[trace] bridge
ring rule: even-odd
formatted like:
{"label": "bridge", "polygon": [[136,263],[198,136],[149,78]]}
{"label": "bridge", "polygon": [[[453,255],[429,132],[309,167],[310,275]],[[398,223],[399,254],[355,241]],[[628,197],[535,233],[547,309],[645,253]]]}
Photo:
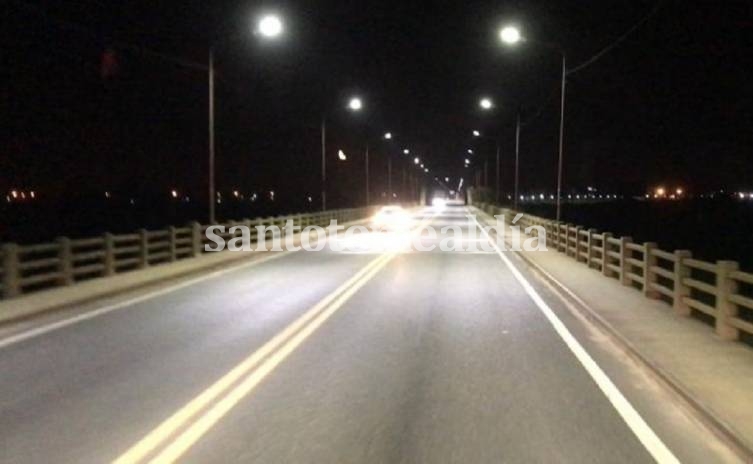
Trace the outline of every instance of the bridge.
{"label": "bridge", "polygon": [[[318,237],[328,241],[349,241],[343,250],[204,253],[205,226],[190,227],[30,246],[6,245],[3,249],[4,298],[0,305],[0,462],[117,463],[162,462],[468,462],[675,463],[751,462],[753,429],[753,351],[743,342],[750,328],[742,315],[749,302],[739,289],[751,278],[728,263],[702,263],[683,252],[667,253],[654,246],[525,215],[517,224],[534,236],[546,232],[549,251],[509,250],[499,230],[488,232],[494,214],[515,214],[490,205],[412,208],[408,231],[374,231],[352,237]],[[375,209],[360,209],[290,217],[298,226],[324,225],[332,218],[351,224],[371,224]],[[453,252],[437,249],[441,238],[424,232],[428,228],[457,227]],[[689,316],[698,308],[714,316],[713,328]],[[227,225],[283,224],[286,217]],[[687,267],[721,277],[708,284]],[[408,239],[427,251],[404,246]],[[255,242],[274,239],[262,232]],[[717,300],[698,297],[704,290]]]}

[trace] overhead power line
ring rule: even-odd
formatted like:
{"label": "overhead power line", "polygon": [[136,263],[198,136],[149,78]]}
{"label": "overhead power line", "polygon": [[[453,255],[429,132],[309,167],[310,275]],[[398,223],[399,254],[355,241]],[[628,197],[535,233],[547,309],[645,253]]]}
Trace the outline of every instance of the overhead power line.
{"label": "overhead power line", "polygon": [[586,61],[568,71],[567,74],[570,75],[582,70],[594,63],[615,48],[625,40],[652,17],[653,17],[664,4],[664,0],[660,0],[648,13],[632,26],[628,30],[615,40]]}

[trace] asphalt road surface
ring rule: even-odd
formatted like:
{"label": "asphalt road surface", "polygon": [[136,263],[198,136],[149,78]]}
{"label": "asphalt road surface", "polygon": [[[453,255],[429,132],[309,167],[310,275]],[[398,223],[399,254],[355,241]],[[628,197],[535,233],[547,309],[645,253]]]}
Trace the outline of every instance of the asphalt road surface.
{"label": "asphalt road surface", "polygon": [[[381,233],[354,239],[363,243],[360,250],[286,253],[131,304],[143,291],[119,297],[120,309],[45,333],[46,320],[39,321],[40,335],[0,347],[0,463],[186,462],[205,463],[570,463],[729,462],[733,458],[663,390],[588,324],[573,314],[509,252],[484,251],[426,252],[379,248],[395,234]],[[486,240],[463,206],[415,211],[415,219],[434,226],[457,225],[466,239]],[[110,300],[76,308],[83,315]],[[438,242],[425,236],[424,244]]]}

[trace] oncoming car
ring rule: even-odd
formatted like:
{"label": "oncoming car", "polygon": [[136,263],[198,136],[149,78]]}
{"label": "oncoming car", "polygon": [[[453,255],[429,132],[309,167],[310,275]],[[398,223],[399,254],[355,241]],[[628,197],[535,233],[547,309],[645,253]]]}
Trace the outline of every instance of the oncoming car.
{"label": "oncoming car", "polygon": [[410,216],[402,207],[393,205],[384,207],[372,218],[372,225],[374,229],[382,231],[408,229],[410,225]]}

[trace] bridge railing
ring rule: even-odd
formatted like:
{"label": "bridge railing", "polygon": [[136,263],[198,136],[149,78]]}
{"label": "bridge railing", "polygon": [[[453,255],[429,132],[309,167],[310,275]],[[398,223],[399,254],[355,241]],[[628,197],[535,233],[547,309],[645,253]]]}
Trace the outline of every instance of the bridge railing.
{"label": "bridge railing", "polygon": [[[616,279],[624,285],[640,291],[648,298],[662,300],[669,304],[677,315],[684,316],[696,315],[712,323],[717,334],[724,340],[737,340],[744,338],[753,342],[753,273],[741,271],[737,262],[725,260],[710,262],[693,258],[690,250],[661,250],[655,242],[635,243],[631,237],[617,237],[612,234],[530,215],[524,214],[516,224],[523,230],[532,226],[542,226],[547,233],[547,247],[564,254],[583,264],[600,272],[606,277]],[[491,215],[502,214],[509,218],[514,217],[517,212],[483,203],[477,206]]]}
{"label": "bridge railing", "polygon": [[[170,227],[159,230],[139,230],[135,233],[123,234],[106,233],[101,236],[79,239],[61,237],[52,242],[29,245],[7,243],[0,245],[0,298],[9,298],[44,289],[75,284],[79,282],[195,257],[204,253],[204,245],[211,243],[206,234],[208,225],[193,223],[186,227]],[[240,235],[240,230],[233,234],[229,232],[230,227],[246,225],[250,229],[252,243],[258,240],[256,227],[277,225],[282,229],[288,220],[293,220],[294,225],[303,228],[316,225],[325,227],[334,219],[341,223],[369,217],[373,208],[353,208],[321,212],[234,221],[218,225],[225,226],[225,233],[216,233],[226,240]],[[271,238],[270,232],[266,238]]]}

